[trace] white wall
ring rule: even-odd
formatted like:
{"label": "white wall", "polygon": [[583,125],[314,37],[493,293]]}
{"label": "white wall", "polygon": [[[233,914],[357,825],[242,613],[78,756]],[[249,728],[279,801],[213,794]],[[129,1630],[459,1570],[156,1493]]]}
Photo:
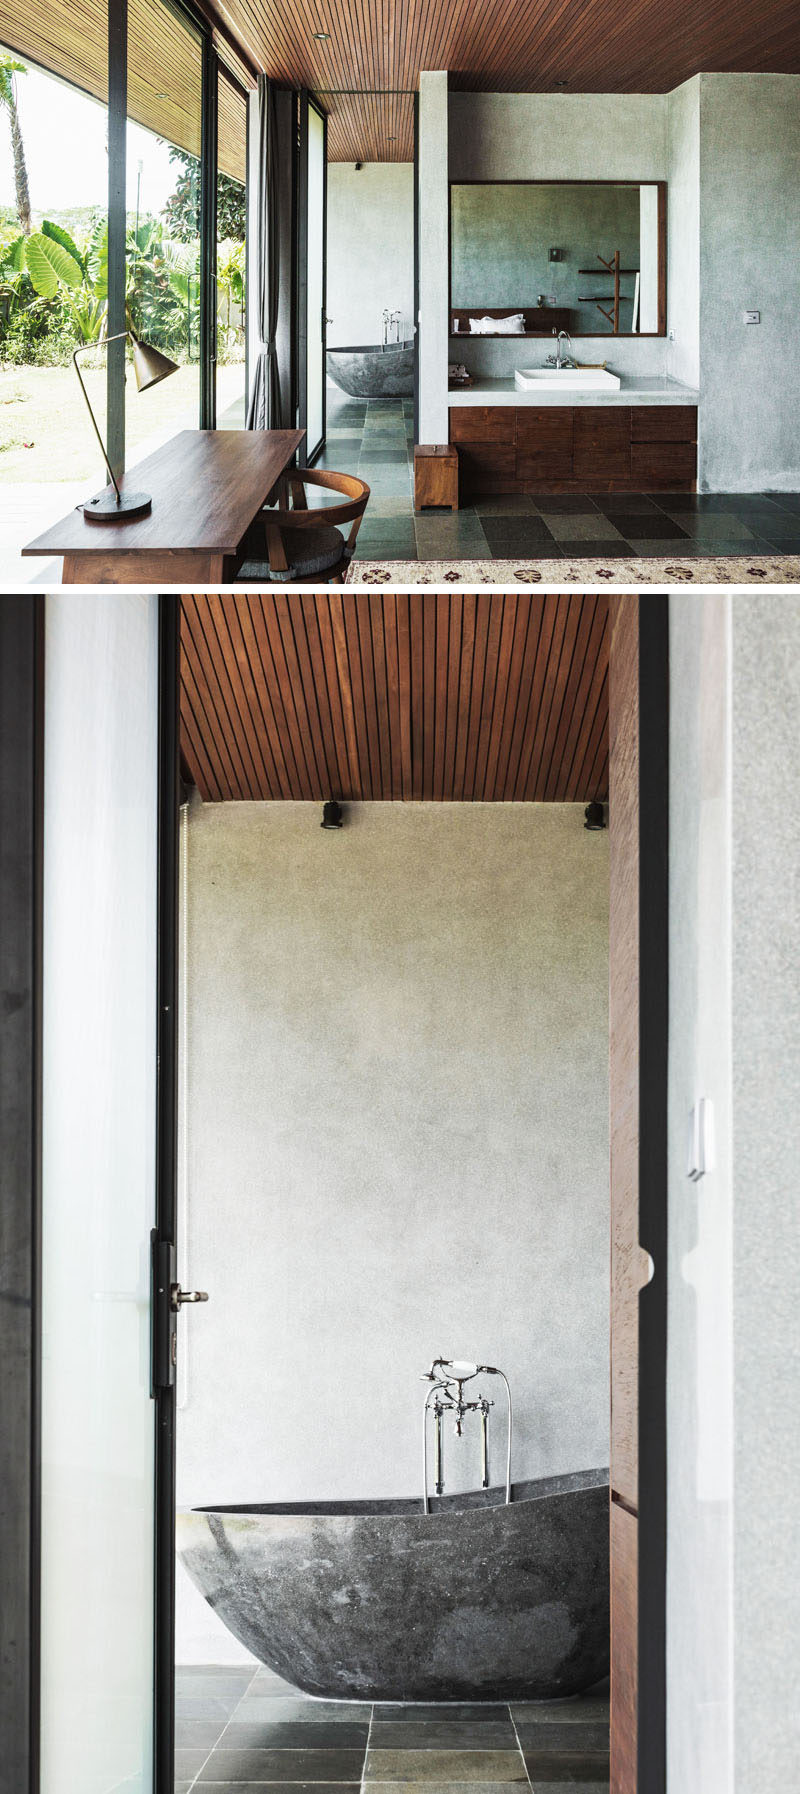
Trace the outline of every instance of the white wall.
{"label": "white wall", "polygon": [[[455,93],[450,94],[449,113],[450,180],[593,179],[654,181],[668,178],[668,103],[666,95]],[[665,338],[611,340],[608,334],[579,338],[579,357],[586,361],[607,359],[616,371],[632,374],[666,372]],[[519,345],[510,340],[465,340],[457,353],[475,373],[497,376],[510,375],[519,364]],[[546,342],[531,345],[534,360],[543,360],[548,351]]]}
{"label": "white wall", "polygon": [[[419,1489],[421,1373],[436,1353],[485,1359],[508,1370],[516,1405],[514,1471],[516,1478],[606,1463],[608,1446],[607,835],[586,833],[580,805],[369,805],[351,807],[341,834],[321,831],[317,805],[195,804],[187,826],[186,1094],[189,1282],[210,1289],[210,1304],[184,1321],[189,1361],[179,1420],[179,1502],[407,1495]],[[221,1660],[230,1650],[224,1632],[181,1575],[180,1659]],[[475,1484],[478,1440],[472,1430],[461,1446],[446,1438],[448,1487]],[[494,1476],[502,1472],[500,1404],[492,1422]]]}
{"label": "white wall", "polygon": [[[797,324],[800,275],[800,76],[761,74],[703,75],[700,79],[700,345],[702,400],[700,411],[700,485],[703,490],[800,490],[800,337]],[[760,326],[744,325],[745,309],[761,310]]]}
{"label": "white wall", "polygon": [[401,336],[411,337],[413,326],[413,163],[365,163],[357,173],[353,163],[330,163],[328,169],[327,236],[328,251],[326,304],[329,347],[381,343],[384,309],[402,311]]}
{"label": "white wall", "polygon": [[449,441],[448,376],[449,328],[448,78],[446,70],[420,73],[418,123],[419,207],[419,353],[418,360],[419,442],[426,444],[443,444]]}
{"label": "white wall", "polygon": [[[671,597],[669,1375],[668,1379],[668,1794],[782,1794],[797,1781],[800,1733],[795,1687],[800,1640],[799,1534],[800,1410],[800,1236],[796,1175],[800,1159],[800,1000],[796,958],[800,925],[800,846],[796,826],[796,740],[800,701],[800,598],[730,593],[717,597]],[[697,1186],[687,1179],[685,1161],[688,1111],[698,1094],[713,1098],[717,1163]]]}

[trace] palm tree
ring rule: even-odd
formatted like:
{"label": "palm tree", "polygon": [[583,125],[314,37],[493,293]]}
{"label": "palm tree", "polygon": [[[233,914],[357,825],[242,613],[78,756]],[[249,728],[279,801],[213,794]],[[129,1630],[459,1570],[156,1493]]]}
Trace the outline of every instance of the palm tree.
{"label": "palm tree", "polygon": [[0,54],[0,105],[6,109],[9,119],[14,167],[17,215],[23,235],[29,235],[32,227],[29,186],[17,100],[15,74],[27,72],[26,65],[4,52]]}

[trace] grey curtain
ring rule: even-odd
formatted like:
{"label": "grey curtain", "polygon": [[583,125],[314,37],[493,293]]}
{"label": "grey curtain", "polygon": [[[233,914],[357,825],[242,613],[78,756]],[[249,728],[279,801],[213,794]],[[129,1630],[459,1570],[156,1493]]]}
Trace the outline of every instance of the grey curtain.
{"label": "grey curtain", "polygon": [[261,430],[282,427],[283,412],[277,344],[280,295],[279,209],[280,205],[279,167],[279,137],[275,89],[269,77],[261,75],[258,82],[259,127],[257,215],[258,226],[256,299],[260,344],[254,368],[246,428]]}

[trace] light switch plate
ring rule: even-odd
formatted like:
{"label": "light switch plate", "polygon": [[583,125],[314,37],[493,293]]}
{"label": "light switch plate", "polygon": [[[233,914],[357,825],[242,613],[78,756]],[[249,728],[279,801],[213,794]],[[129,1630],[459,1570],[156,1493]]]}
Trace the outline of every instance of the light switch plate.
{"label": "light switch plate", "polygon": [[745,310],[743,316],[743,320],[746,325],[758,325],[761,321],[761,317],[760,310]]}
{"label": "light switch plate", "polygon": [[705,1175],[714,1168],[715,1156],[713,1101],[709,1098],[701,1097],[696,1102],[689,1115],[687,1162],[687,1176],[696,1183]]}

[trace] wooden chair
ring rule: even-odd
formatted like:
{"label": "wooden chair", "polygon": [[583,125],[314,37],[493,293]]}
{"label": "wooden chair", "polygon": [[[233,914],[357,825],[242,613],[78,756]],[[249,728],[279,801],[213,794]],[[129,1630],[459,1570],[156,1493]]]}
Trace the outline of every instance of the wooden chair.
{"label": "wooden chair", "polygon": [[[323,578],[327,582],[343,583],[354,552],[357,535],[370,494],[370,487],[356,476],[324,469],[292,469],[279,484],[277,507],[263,510],[261,517],[265,533],[270,580],[302,584]],[[305,485],[311,485],[343,494],[345,502],[322,508],[307,509]],[[338,526],[350,523],[351,527],[347,538]]]}

